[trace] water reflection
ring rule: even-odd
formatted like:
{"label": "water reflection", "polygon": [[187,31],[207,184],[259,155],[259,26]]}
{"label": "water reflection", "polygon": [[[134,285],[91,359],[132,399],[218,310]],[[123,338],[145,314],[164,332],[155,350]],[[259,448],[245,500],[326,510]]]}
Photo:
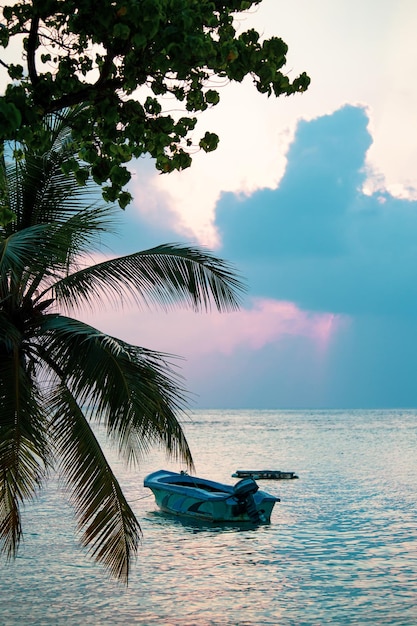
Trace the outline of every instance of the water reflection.
{"label": "water reflection", "polygon": [[[257,531],[262,527],[249,521],[237,522],[209,522],[205,520],[199,520],[184,516],[179,516],[162,511],[152,511],[147,513],[146,520],[163,527],[167,527],[171,528],[176,526],[180,526],[185,530],[193,533],[206,532],[210,533],[229,532],[252,532]],[[261,526],[268,526],[268,523]]]}
{"label": "water reflection", "polygon": [[3,567],[0,579],[0,621],[2,625],[59,626],[139,624],[146,626],[287,626],[387,624],[395,626],[417,625],[417,518],[415,477],[417,473],[417,412],[312,412],[213,411],[200,413],[187,429],[199,475],[221,482],[233,482],[231,475],[239,466],[295,470],[300,480],[268,482],[265,490],[282,499],[273,512],[270,525],[234,524],[213,525],[203,521],[181,518],[156,510],[153,499],[143,487],[143,476],[161,467],[178,471],[183,468],[167,463],[164,454],[155,453],[137,471],[127,471],[120,462],[111,460],[141,523],[144,537],[128,590],[108,579],[100,567],[93,564],[74,541],[74,521],[60,489],[53,487],[25,511],[25,540],[16,563]]}

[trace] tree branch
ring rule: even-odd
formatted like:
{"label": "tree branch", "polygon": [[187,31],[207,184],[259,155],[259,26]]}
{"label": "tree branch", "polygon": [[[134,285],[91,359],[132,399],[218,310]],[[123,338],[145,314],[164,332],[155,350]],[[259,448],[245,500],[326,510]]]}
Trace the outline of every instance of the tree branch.
{"label": "tree branch", "polygon": [[38,33],[40,18],[38,15],[34,15],[32,19],[28,38],[27,43],[27,56],[28,72],[31,83],[35,87],[39,81],[39,77],[37,73],[36,66],[35,56],[37,47]]}
{"label": "tree branch", "polygon": [[111,77],[111,70],[113,63],[115,57],[108,53],[101,67],[99,76],[96,82],[92,84],[87,84],[82,88],[76,91],[67,93],[56,99],[51,102],[48,107],[48,111],[52,112],[83,103],[89,100],[96,100],[99,95],[103,95],[107,92],[114,93],[123,86],[122,81]]}
{"label": "tree branch", "polygon": [[67,93],[56,99],[49,102],[45,108],[46,112],[51,113],[90,101],[97,100],[99,96],[109,93],[114,95],[115,91],[123,86],[122,81],[118,80],[109,80],[101,83],[99,78],[96,83],[87,85],[83,88],[75,92]]}

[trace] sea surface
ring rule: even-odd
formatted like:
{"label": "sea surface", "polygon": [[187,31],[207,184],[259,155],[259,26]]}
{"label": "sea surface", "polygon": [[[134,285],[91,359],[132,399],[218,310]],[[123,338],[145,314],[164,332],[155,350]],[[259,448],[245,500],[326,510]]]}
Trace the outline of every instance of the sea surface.
{"label": "sea surface", "polygon": [[274,508],[270,525],[260,527],[195,524],[159,513],[150,492],[142,487],[145,474],[161,468],[181,470],[184,466],[168,461],[160,451],[153,452],[136,470],[127,470],[122,464],[113,460],[121,484],[141,523],[144,537],[128,588],[108,578],[101,566],[94,564],[75,540],[75,524],[64,492],[53,476],[39,500],[26,507],[24,517],[24,540],[15,563],[1,562],[0,593],[0,625],[101,625],[226,626],[355,624],[416,626],[417,620],[417,410],[311,411],[202,410],[194,412],[185,428],[194,455],[197,475],[233,484],[235,469],[276,469],[296,472],[299,480],[259,481],[261,488],[281,498]]}

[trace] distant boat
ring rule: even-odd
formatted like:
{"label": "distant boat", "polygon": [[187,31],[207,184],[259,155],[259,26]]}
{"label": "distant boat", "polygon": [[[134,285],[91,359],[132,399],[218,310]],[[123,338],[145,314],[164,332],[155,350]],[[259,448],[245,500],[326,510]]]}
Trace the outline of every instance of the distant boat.
{"label": "distant boat", "polygon": [[288,479],[298,479],[298,476],[293,472],[288,472],[276,470],[238,470],[232,474],[232,477],[242,478],[251,477],[256,480],[261,479],[272,479],[277,480]]}
{"label": "distant boat", "polygon": [[250,477],[239,481],[233,486],[191,476],[186,473],[178,473],[164,470],[160,470],[148,475],[144,481],[144,486],[150,489],[153,493],[157,504],[162,511],[181,516],[185,516],[213,522],[251,522],[256,524],[269,523],[271,514],[274,506],[280,499],[260,490],[254,479]]}

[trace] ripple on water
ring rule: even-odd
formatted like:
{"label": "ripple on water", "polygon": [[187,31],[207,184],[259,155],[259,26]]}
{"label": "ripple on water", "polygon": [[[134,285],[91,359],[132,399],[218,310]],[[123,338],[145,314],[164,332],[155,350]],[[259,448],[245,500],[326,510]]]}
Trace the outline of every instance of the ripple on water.
{"label": "ripple on water", "polygon": [[249,525],[214,527],[177,519],[158,512],[142,486],[144,474],[160,467],[178,468],[156,452],[140,469],[139,476],[113,463],[140,519],[144,534],[141,550],[127,589],[107,578],[101,568],[91,563],[73,539],[74,523],[61,491],[54,483],[47,493],[25,511],[26,538],[16,563],[3,568],[0,580],[0,623],[5,626],[20,624],[62,626],[135,624],[173,626],[225,626],[357,624],[408,626],[417,625],[417,512],[415,507],[417,463],[417,412],[232,412],[200,412],[188,431],[199,474],[232,483],[231,474],[242,465],[292,470],[301,477],[296,481],[265,481],[260,487],[282,498],[273,511],[271,525],[255,528]]}

